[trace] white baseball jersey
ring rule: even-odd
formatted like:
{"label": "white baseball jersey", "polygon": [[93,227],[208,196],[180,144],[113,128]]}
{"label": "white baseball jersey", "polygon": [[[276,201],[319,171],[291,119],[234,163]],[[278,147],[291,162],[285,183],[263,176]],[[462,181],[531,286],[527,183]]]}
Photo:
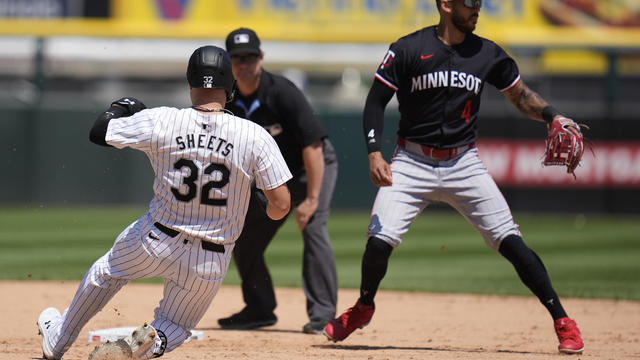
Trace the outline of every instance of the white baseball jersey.
{"label": "white baseball jersey", "polygon": [[69,308],[47,326],[46,347],[51,349],[56,357],[61,357],[73,343],[84,326],[131,279],[158,277],[164,278],[164,297],[155,310],[152,325],[165,336],[166,352],[175,349],[190,336],[190,332],[205,314],[221,285],[229,265],[234,244],[241,231],[248,206],[253,179],[259,189],[272,189],[286,183],[292,176],[273,137],[259,125],[226,113],[202,113],[195,110],[160,107],[141,111],[129,117],[110,119],[105,140],[109,144],[118,148],[129,147],[145,152],[149,158],[156,175],[154,186],[155,196],[151,202],[149,211],[121,232],[111,249],[94,263],[85,275]]}
{"label": "white baseball jersey", "polygon": [[150,204],[150,213],[153,219],[169,227],[192,236],[218,243],[232,243],[241,232],[250,196],[249,190],[254,176],[258,189],[272,189],[288,181],[292,176],[274,140],[262,127],[244,119],[225,113],[220,114],[202,113],[190,108],[182,109],[159,107],[141,111],[129,117],[117,118],[110,121],[105,141],[116,148],[130,147],[145,152],[149,158],[155,173],[154,190],[155,195]]}

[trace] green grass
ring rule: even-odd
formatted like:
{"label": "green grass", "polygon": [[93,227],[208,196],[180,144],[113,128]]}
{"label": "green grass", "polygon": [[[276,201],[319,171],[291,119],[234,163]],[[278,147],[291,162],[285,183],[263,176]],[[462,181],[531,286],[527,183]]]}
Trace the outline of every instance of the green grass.
{"label": "green grass", "polygon": [[[640,217],[634,216],[557,215],[514,214],[527,244],[539,254],[548,270],[555,288],[561,296],[640,300]],[[103,208],[74,207],[70,208],[24,208],[0,208],[0,279],[79,280],[91,264],[108,250],[119,232],[143,213],[146,209],[125,207]],[[401,245],[392,255],[387,275],[381,284],[382,289],[437,292],[523,295],[529,294],[509,263],[486,246],[481,238],[461,216],[449,211],[427,211],[417,219]],[[366,240],[368,212],[334,212],[328,222],[337,262],[340,287],[357,288],[360,282],[360,263]],[[301,287],[301,267],[302,239],[291,217],[280,231],[267,250],[267,261],[276,286]],[[232,264],[224,284],[240,284],[237,272]]]}

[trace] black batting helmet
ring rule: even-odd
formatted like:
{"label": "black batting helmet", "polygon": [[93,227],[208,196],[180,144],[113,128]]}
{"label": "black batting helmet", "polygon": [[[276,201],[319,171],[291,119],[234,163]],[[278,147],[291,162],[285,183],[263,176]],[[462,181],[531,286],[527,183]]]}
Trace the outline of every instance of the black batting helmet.
{"label": "black batting helmet", "polygon": [[187,71],[187,79],[190,86],[194,88],[217,89],[225,89],[227,96],[227,102],[232,101],[235,90],[235,80],[232,71],[230,58],[226,51],[219,47],[208,45],[210,46],[203,46],[195,50],[189,59]]}

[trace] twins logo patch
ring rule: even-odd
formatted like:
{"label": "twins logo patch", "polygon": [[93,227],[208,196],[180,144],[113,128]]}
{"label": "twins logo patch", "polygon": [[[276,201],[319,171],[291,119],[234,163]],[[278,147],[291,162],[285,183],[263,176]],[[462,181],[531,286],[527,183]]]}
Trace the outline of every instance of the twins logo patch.
{"label": "twins logo patch", "polygon": [[381,66],[380,64],[380,69],[384,69],[386,67],[390,66],[396,54],[391,50],[388,50],[388,51],[383,60]]}

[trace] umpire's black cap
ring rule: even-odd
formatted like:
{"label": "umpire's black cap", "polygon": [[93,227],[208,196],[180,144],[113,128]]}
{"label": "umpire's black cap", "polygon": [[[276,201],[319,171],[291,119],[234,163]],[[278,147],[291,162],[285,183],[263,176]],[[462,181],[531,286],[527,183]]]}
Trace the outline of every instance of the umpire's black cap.
{"label": "umpire's black cap", "polygon": [[261,51],[260,46],[261,42],[256,33],[252,30],[248,28],[239,28],[229,33],[226,39],[226,49],[229,55],[232,56],[239,54],[247,54],[260,55]]}
{"label": "umpire's black cap", "polygon": [[203,46],[195,50],[190,57],[187,69],[187,78],[189,85],[193,88],[218,89],[224,89],[227,94],[227,101],[231,100],[233,96],[235,85],[235,80],[232,71],[231,63],[229,55],[221,48],[210,45],[208,46]]}

